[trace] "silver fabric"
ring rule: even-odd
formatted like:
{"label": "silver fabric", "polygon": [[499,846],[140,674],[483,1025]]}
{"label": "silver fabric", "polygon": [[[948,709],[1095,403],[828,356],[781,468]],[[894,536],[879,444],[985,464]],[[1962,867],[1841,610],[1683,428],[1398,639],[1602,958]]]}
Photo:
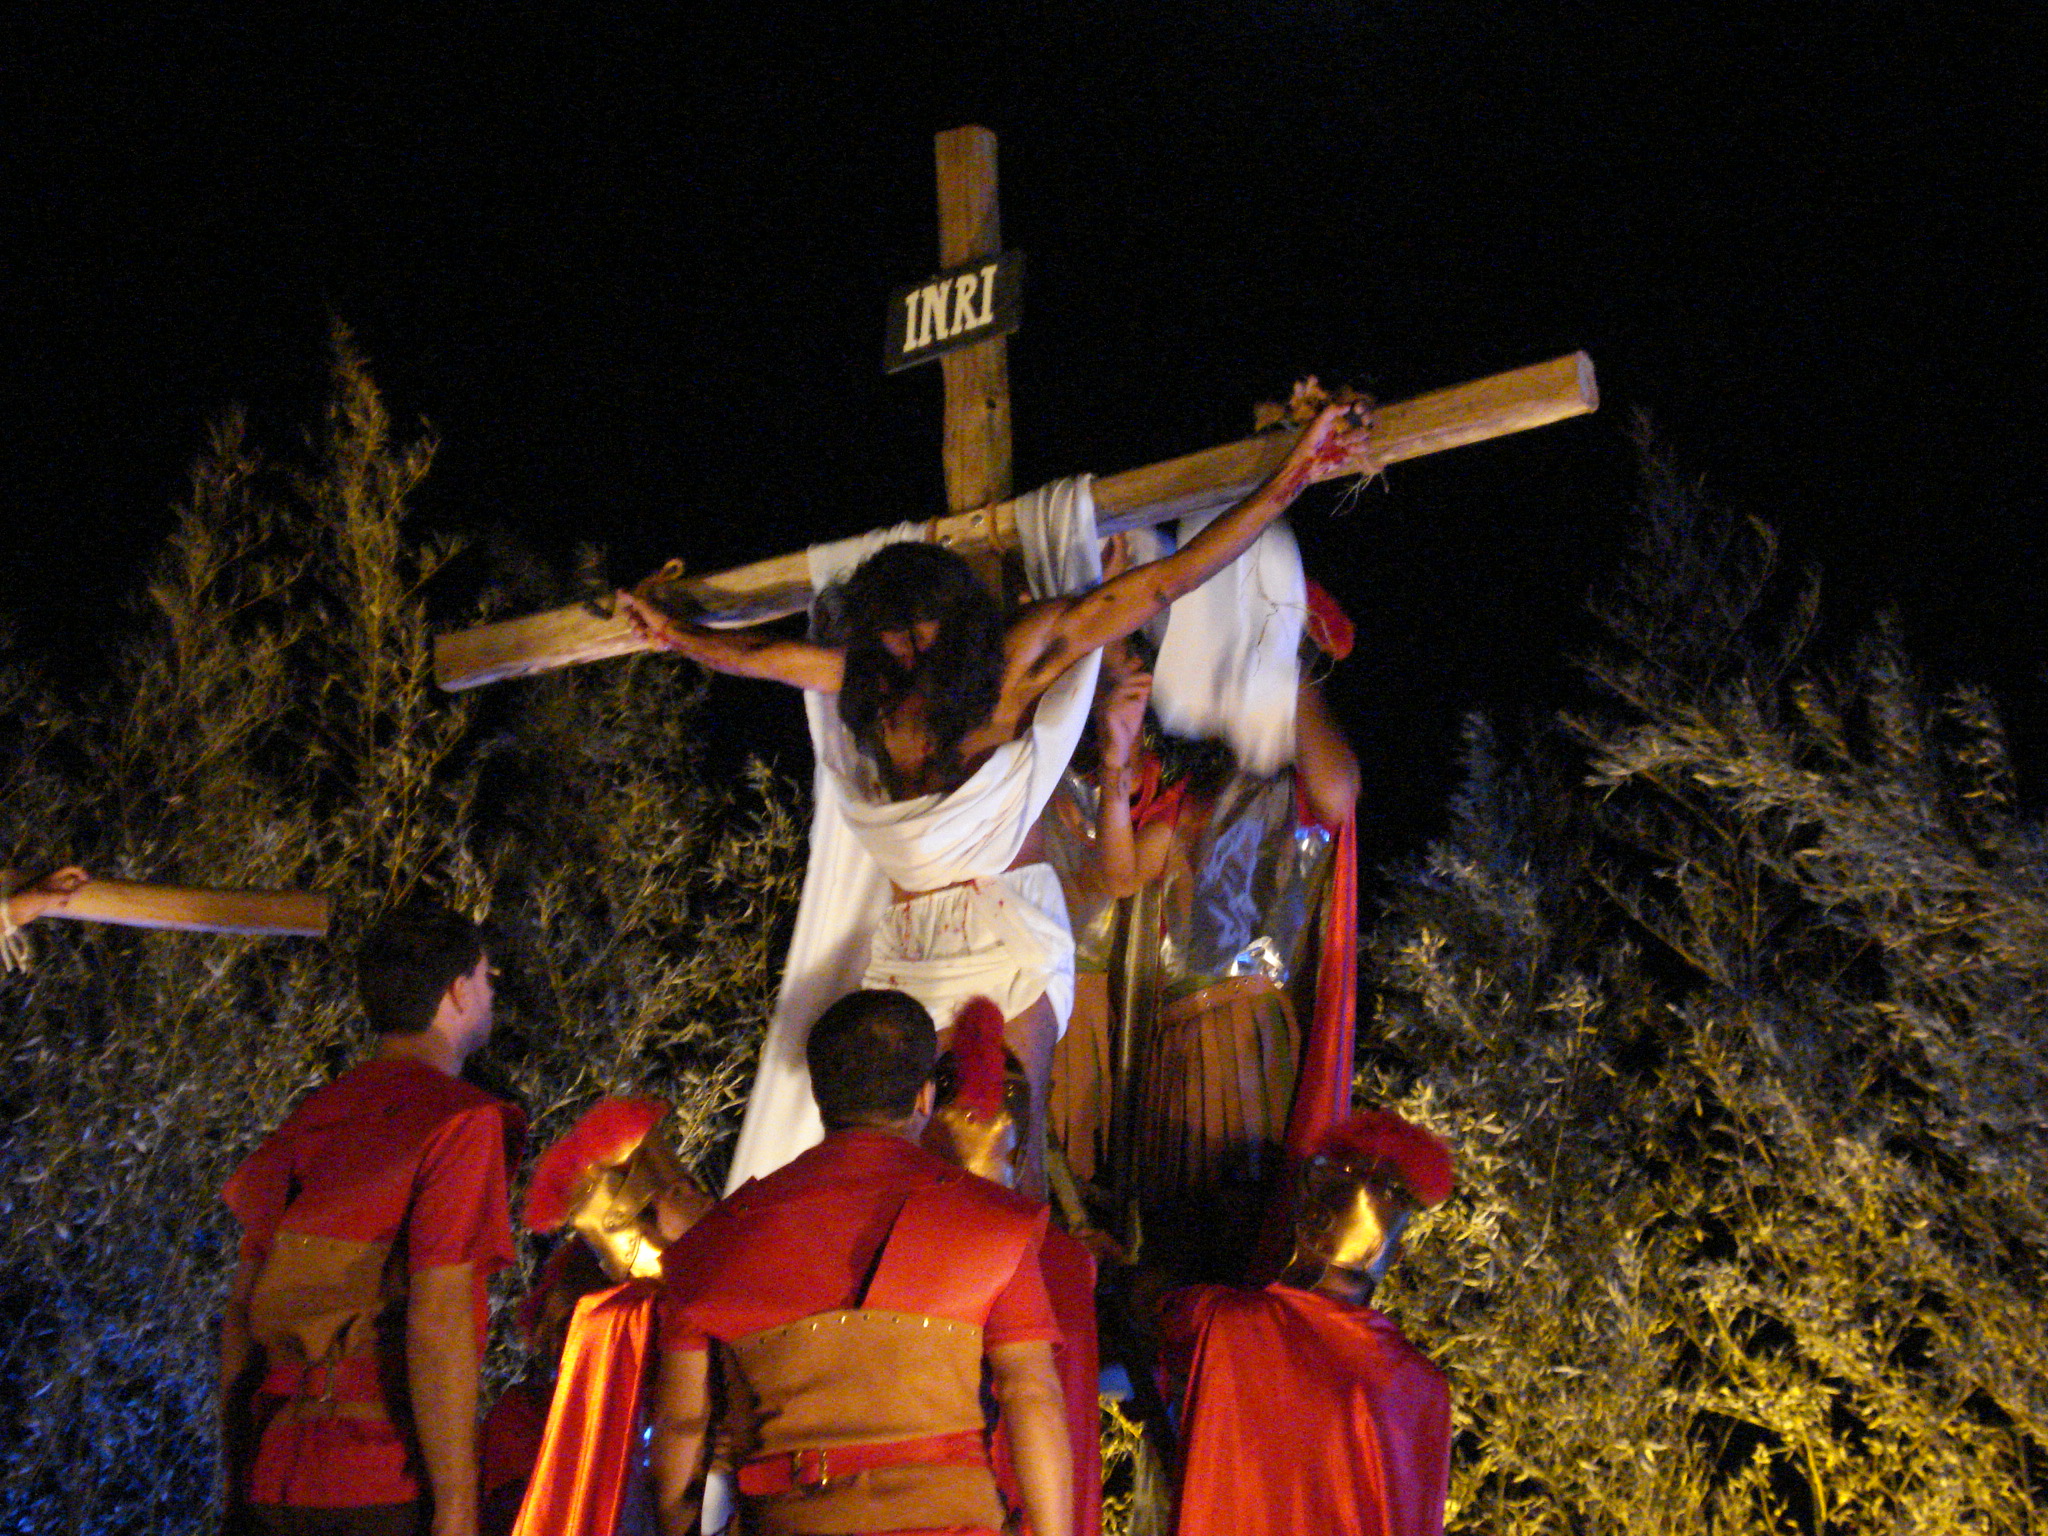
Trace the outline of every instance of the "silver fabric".
{"label": "silver fabric", "polygon": [[1214,981],[1241,976],[1263,976],[1284,990],[1299,972],[1333,840],[1329,831],[1300,821],[1291,769],[1269,779],[1235,773],[1227,782],[1188,857],[1170,856],[1163,880],[1161,964],[1164,989],[1168,997],[1184,995]]}
{"label": "silver fabric", "polygon": [[[1181,996],[1213,981],[1242,976],[1263,976],[1284,990],[1299,973],[1332,848],[1332,835],[1320,826],[1299,823],[1292,769],[1267,779],[1238,772],[1227,781],[1192,850],[1183,855],[1183,838],[1177,838],[1163,875],[1161,977],[1168,997]],[[1089,858],[1095,838],[1098,791],[1092,778],[1069,767],[1052,798],[1043,824],[1047,861],[1068,877]],[[1062,880],[1075,942],[1077,970],[1109,970],[1116,926],[1116,904],[1086,898],[1071,877]]]}
{"label": "silver fabric", "polygon": [[1099,790],[1093,777],[1068,766],[1054,792],[1042,822],[1045,859],[1059,872],[1075,948],[1076,970],[1099,972],[1110,969],[1116,925],[1117,903],[1083,894],[1073,876],[1092,858],[1098,818]]}

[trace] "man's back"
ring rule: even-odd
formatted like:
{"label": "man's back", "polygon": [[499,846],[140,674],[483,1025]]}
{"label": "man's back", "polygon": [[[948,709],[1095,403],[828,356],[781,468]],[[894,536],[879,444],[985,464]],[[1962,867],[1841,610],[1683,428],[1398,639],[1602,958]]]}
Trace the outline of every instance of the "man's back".
{"label": "man's back", "polygon": [[[914,1191],[959,1191],[963,1211],[978,1223],[933,1260],[934,1267],[999,1262],[979,1255],[976,1245],[990,1241],[1007,1247],[1006,1267],[1015,1268],[1024,1240],[1036,1251],[1046,1220],[1044,1208],[958,1169],[899,1136],[873,1131],[842,1131],[763,1179],[751,1181],[712,1210],[667,1256],[665,1321],[682,1322],[708,1336],[726,1339],[832,1309],[858,1306],[907,1197]],[[1013,1298],[999,1297],[999,1311],[987,1321],[992,1339],[1058,1336],[1036,1305],[1038,1293],[1025,1292],[1012,1317]]]}
{"label": "man's back", "polygon": [[1169,1297],[1163,1320],[1172,1365],[1189,1379],[1184,1416],[1184,1474],[1177,1530],[1181,1536],[1263,1536],[1312,1530],[1330,1536],[1438,1536],[1442,1529],[1449,1434],[1449,1398],[1444,1376],[1380,1312],[1278,1283],[1260,1290],[1199,1286]]}
{"label": "man's back", "polygon": [[664,1352],[720,1346],[729,1397],[737,1406],[736,1445],[741,1487],[764,1530],[992,1528],[1001,1520],[985,1458],[980,1368],[988,1348],[1058,1338],[1039,1266],[1045,1211],[884,1131],[840,1130],[786,1167],[735,1192],[668,1251],[661,1328]]}
{"label": "man's back", "polygon": [[336,1507],[405,1503],[421,1496],[417,1453],[403,1429],[404,1334],[401,1317],[410,1272],[467,1263],[477,1275],[472,1309],[480,1342],[488,1313],[483,1282],[512,1256],[505,1185],[505,1140],[517,1127],[516,1112],[453,1076],[412,1060],[378,1058],[310,1095],[230,1178],[223,1197],[243,1228],[242,1259],[255,1275],[248,1301],[252,1338],[265,1352],[252,1429],[260,1438],[245,1494],[255,1504]]}

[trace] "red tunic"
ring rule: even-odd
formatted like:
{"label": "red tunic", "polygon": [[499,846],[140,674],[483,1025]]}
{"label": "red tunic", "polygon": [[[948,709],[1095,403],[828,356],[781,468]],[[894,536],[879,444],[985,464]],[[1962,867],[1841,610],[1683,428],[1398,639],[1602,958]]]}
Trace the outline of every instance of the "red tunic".
{"label": "red tunic", "polygon": [[1182,1536],[1441,1536],[1448,1474],[1449,1396],[1444,1377],[1382,1313],[1276,1283],[1260,1291],[1200,1286],[1168,1297],[1163,1320],[1170,1368],[1184,1372],[1189,1383],[1183,1405],[1184,1468],[1176,1531]]}
{"label": "red tunic", "polygon": [[[733,1339],[829,1310],[858,1306],[863,1287],[907,1193],[959,1179],[961,1170],[899,1136],[870,1130],[840,1131],[771,1174],[742,1186],[690,1230],[664,1257],[665,1285],[659,1320],[660,1347],[666,1351],[705,1349],[710,1338]],[[1038,1262],[1022,1262],[984,1316],[958,1317],[982,1327],[986,1345],[1060,1338]],[[1043,1217],[1042,1208],[979,1179],[993,1208]],[[1032,1242],[1027,1257],[1036,1261],[1040,1244]]]}
{"label": "red tunic", "polygon": [[[475,1316],[479,1358],[488,1322],[487,1278],[514,1259],[506,1184],[507,1143],[521,1128],[518,1112],[463,1081],[408,1058],[367,1062],[310,1095],[230,1178],[223,1197],[242,1227],[243,1262],[261,1266],[281,1231],[402,1248],[407,1272],[466,1262],[476,1267]],[[391,1419],[340,1416],[300,1422],[273,1412],[263,1430],[245,1494],[251,1502],[309,1507],[346,1507],[407,1502],[423,1496],[417,1455]],[[297,1389],[288,1367],[276,1367],[260,1388],[272,1410]],[[402,1338],[379,1351],[402,1361]],[[380,1388],[365,1378],[354,1389],[373,1397]]]}
{"label": "red tunic", "polygon": [[[907,1195],[967,1178],[984,1193],[992,1223],[1009,1230],[1020,1217],[1038,1222],[1037,1233],[1022,1247],[1009,1278],[988,1302],[974,1308],[952,1308],[938,1301],[919,1310],[981,1327],[984,1345],[1060,1340],[1040,1263],[1044,1208],[962,1171],[898,1135],[854,1129],[835,1133],[784,1167],[735,1191],[667,1251],[658,1333],[664,1351],[703,1350],[711,1339],[734,1340],[826,1311],[857,1307]],[[930,1272],[941,1277],[950,1268],[947,1251],[933,1251]],[[974,1253],[975,1232],[957,1229],[961,1254]]]}

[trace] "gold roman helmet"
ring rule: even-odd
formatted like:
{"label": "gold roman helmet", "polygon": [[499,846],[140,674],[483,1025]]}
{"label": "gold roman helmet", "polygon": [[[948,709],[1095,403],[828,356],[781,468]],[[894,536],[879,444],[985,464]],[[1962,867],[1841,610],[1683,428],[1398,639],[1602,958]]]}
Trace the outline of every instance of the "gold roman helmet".
{"label": "gold roman helmet", "polygon": [[1029,1086],[1019,1062],[1003,1045],[1003,1016],[995,1003],[979,996],[964,1004],[955,1018],[950,1043],[934,1067],[935,1107],[922,1141],[926,1148],[975,1174],[1008,1187],[1015,1187],[1023,1127],[1029,1123]]}
{"label": "gold roman helmet", "polygon": [[1453,1178],[1448,1150],[1431,1134],[1388,1112],[1368,1111],[1331,1129],[1304,1168],[1295,1216],[1295,1254],[1289,1271],[1303,1271],[1326,1266],[1359,1273],[1376,1285],[1392,1265],[1407,1224],[1415,1211],[1438,1204],[1452,1192]]}
{"label": "gold roman helmet", "polygon": [[571,1226],[591,1248],[613,1281],[659,1277],[662,1251],[693,1224],[712,1203],[683,1168],[669,1133],[673,1112],[658,1099],[609,1099],[600,1101],[540,1157],[528,1189],[524,1214],[529,1229],[545,1233]]}

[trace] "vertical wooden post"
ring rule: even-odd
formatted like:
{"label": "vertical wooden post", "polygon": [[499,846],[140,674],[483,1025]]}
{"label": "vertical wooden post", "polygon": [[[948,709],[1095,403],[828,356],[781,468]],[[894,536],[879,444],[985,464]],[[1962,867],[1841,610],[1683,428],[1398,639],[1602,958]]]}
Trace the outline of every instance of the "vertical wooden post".
{"label": "vertical wooden post", "polygon": [[[941,357],[945,399],[943,459],[949,513],[968,512],[1009,498],[1012,492],[1011,417],[1005,339],[998,337]],[[996,135],[983,127],[965,126],[936,135],[941,269],[948,269],[1001,251],[997,189]]]}

